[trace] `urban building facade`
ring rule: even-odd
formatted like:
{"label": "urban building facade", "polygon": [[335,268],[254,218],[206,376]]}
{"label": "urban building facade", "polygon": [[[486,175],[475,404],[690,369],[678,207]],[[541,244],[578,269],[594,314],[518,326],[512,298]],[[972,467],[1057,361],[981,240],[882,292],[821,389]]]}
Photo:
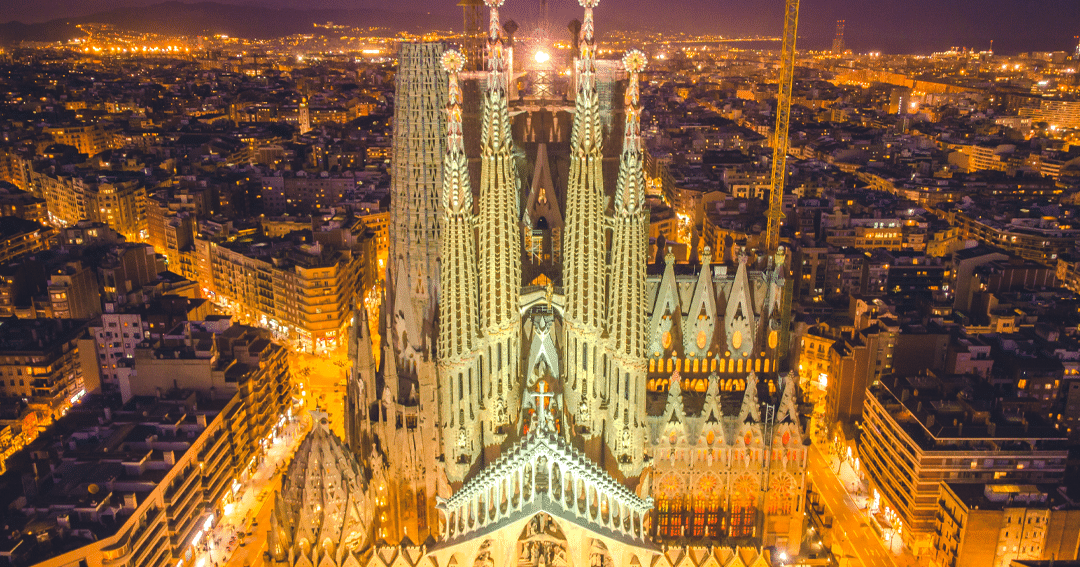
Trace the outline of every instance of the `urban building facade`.
{"label": "urban building facade", "polygon": [[1080,542],[1080,509],[1061,498],[1054,485],[1012,484],[957,484],[942,481],[935,523],[933,562],[943,567],[1012,567],[1015,560],[1040,560],[1052,562],[1057,557],[1073,557]]}
{"label": "urban building facade", "polygon": [[[403,44],[399,76],[388,276],[381,323],[382,353],[377,364],[365,315],[356,315],[347,401],[346,440],[361,462],[386,466],[387,504],[377,504],[371,531],[391,545],[435,537],[439,543],[429,551],[438,564],[457,561],[565,561],[568,553],[589,553],[591,561],[627,565],[655,556],[655,542],[695,540],[737,555],[740,545],[773,546],[797,552],[801,541],[807,451],[796,406],[796,377],[780,371],[785,252],[753,259],[742,249],[732,264],[714,264],[708,247],[695,265],[676,265],[672,252],[650,269],[639,79],[647,58],[633,49],[620,62],[599,60],[593,33],[593,0],[587,0],[569,102],[546,100],[543,90],[525,93],[519,113],[512,111],[507,78],[512,53],[498,19],[499,1],[492,0],[485,73],[462,77],[463,56],[438,44]],[[290,566],[304,561],[348,565],[350,555],[321,550],[283,559]],[[663,503],[658,521],[646,522],[655,503]],[[294,532],[281,549],[295,549],[301,534]],[[533,536],[543,538],[542,551],[525,544]],[[519,173],[521,151],[528,169]],[[612,100],[621,89],[625,104]]]}
{"label": "urban building facade", "polygon": [[892,511],[902,528],[898,530],[907,545],[918,551],[931,548],[940,483],[981,484],[1056,483],[1063,479],[1068,451],[1064,444],[1065,436],[1033,412],[1011,413],[994,406],[992,396],[974,391],[964,378],[892,375],[869,387],[865,404],[859,455],[873,491],[873,505]]}
{"label": "urban building facade", "polygon": [[0,322],[0,353],[0,395],[10,400],[25,399],[38,414],[41,422],[48,423],[57,418],[86,393],[83,371],[83,359],[80,355],[79,339],[86,329],[86,321],[6,318]]}

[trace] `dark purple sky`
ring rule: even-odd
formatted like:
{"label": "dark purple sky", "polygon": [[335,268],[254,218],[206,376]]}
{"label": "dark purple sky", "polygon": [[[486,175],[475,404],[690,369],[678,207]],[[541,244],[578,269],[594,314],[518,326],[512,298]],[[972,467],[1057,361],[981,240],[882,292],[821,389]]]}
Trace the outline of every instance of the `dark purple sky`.
{"label": "dark purple sky", "polygon": [[[993,38],[996,52],[1036,50],[1071,50],[1075,44],[1072,37],[1080,32],[1080,0],[801,0],[800,47],[819,48],[830,44],[836,19],[846,18],[848,44],[858,50],[909,51],[931,51],[959,44],[986,49]],[[782,0],[602,0],[597,12],[598,27],[625,26],[647,26],[659,29],[684,29],[697,32],[709,31],[735,35],[779,32]],[[161,0],[0,0],[0,21],[40,22],[56,18],[78,16],[127,5],[146,5]],[[449,23],[461,21],[455,0],[221,0],[218,1],[269,7],[355,9],[359,8],[444,13]],[[523,24],[537,13],[540,0],[508,0],[503,11]],[[580,14],[576,0],[548,0],[553,20],[561,24]]]}

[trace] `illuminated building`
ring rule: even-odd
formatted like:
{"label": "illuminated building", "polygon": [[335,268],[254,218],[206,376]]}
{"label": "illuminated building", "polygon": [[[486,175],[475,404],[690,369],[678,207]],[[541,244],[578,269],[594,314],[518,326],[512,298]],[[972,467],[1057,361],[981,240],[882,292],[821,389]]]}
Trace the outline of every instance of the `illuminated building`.
{"label": "illuminated building", "polygon": [[903,241],[903,228],[902,223],[899,219],[865,218],[855,218],[841,210],[837,210],[830,214],[825,212],[821,213],[821,229],[827,243],[837,247],[849,247],[864,250],[872,250],[880,248],[888,250],[900,250],[904,248]]}
{"label": "illuminated building", "polygon": [[934,531],[941,482],[972,484],[1058,483],[1063,481],[1068,450],[1064,444],[1066,435],[1032,412],[1003,413],[1000,402],[994,403],[994,393],[971,388],[964,377],[902,376],[885,376],[867,390],[858,456],[870,482],[874,509],[883,513],[899,530],[905,544],[917,553],[929,549]]}
{"label": "illuminated building", "polygon": [[[31,498],[21,500],[20,511],[29,520],[24,524],[13,524],[5,553],[13,563],[52,567],[76,564],[91,567],[133,566],[150,567],[191,564],[209,529],[214,526],[231,502],[235,481],[240,478],[240,456],[246,440],[235,435],[245,429],[245,410],[240,395],[218,400],[192,390],[173,388],[132,402],[131,409],[111,410],[92,400],[70,414],[71,428],[47,433],[29,446],[38,448],[25,488]],[[57,444],[65,447],[63,460],[50,456],[45,447]],[[85,526],[94,536],[86,537],[72,526]],[[40,540],[42,532],[51,535],[47,542]],[[80,425],[93,421],[92,427]]]}
{"label": "illuminated building", "polygon": [[46,127],[44,133],[51,135],[58,143],[73,146],[81,153],[91,157],[114,147],[112,132],[99,125],[79,125],[75,126]]}
{"label": "illuminated building", "polygon": [[48,249],[50,245],[49,240],[53,231],[39,223],[12,216],[2,216],[0,220],[0,264],[6,263],[19,256]]}
{"label": "illuminated building", "polygon": [[360,286],[372,286],[371,263],[375,262],[373,240],[364,235],[362,224],[360,238],[348,245],[294,244],[272,247],[259,242],[243,241],[230,242],[196,238],[193,264],[207,298],[252,323],[271,330],[275,337],[288,342],[298,349],[308,352],[332,350],[344,339],[352,302]]}
{"label": "illuminated building", "polygon": [[48,273],[47,306],[49,316],[64,319],[87,319],[101,313],[101,289],[94,271],[80,261],[69,261]]}
{"label": "illuminated building", "polygon": [[932,560],[938,565],[953,567],[1010,567],[1018,565],[1015,560],[1042,560],[1052,564],[1055,558],[1073,558],[1080,543],[1080,509],[1059,495],[1056,486],[1027,484],[982,485],[941,482],[936,519]]}
{"label": "illuminated building", "polygon": [[190,250],[193,244],[195,217],[198,207],[190,195],[179,195],[169,198],[164,195],[150,195],[146,201],[147,233],[147,242],[159,253],[163,254],[170,269],[192,279],[192,275],[181,268],[181,250]]}
{"label": "illuminated building", "polygon": [[39,319],[23,319],[7,318],[0,321],[0,361],[0,396],[10,399],[26,399],[42,421],[49,422],[56,418],[77,399],[85,393],[83,378],[83,362],[80,356],[79,338],[86,329],[86,321],[63,321]]}
{"label": "illuminated building", "polygon": [[1029,101],[1029,105],[1019,109],[1019,117],[1024,118],[1030,118],[1033,123],[1044,122],[1049,125],[1051,129],[1080,128],[1080,101],[1069,100],[1038,99]]}
{"label": "illuminated building", "polygon": [[890,102],[887,110],[889,114],[907,114],[910,109],[909,107],[912,91],[909,87],[893,87],[890,92]]}
{"label": "illuminated building", "polygon": [[1046,264],[1055,263],[1059,257],[1074,250],[1076,241],[1080,236],[1080,229],[1060,225],[1056,220],[1043,218],[1016,218],[1006,221],[1002,220],[982,211],[973,211],[951,210],[945,212],[946,219],[960,230],[959,239],[975,239],[985,244],[998,247],[1007,252],[1025,259]]}
{"label": "illuminated building", "polygon": [[1058,259],[1056,267],[1056,279],[1060,285],[1076,293],[1080,293],[1080,257],[1072,254],[1068,254]]}
{"label": "illuminated building", "polygon": [[165,271],[166,267],[160,256],[156,254],[153,248],[147,244],[125,243],[111,247],[96,269],[101,291],[101,299],[109,309],[117,305],[142,303],[148,293],[144,287],[158,278],[158,274]]}
{"label": "illuminated building", "polygon": [[96,183],[85,186],[86,191],[83,196],[89,214],[85,218],[105,223],[132,242],[143,241],[147,238],[146,215],[146,190],[136,181],[115,181],[99,178]]}
{"label": "illuminated building", "polygon": [[311,214],[336,205],[343,200],[345,191],[357,187],[357,180],[351,174],[331,176],[325,173],[318,176],[308,176],[305,172],[301,171],[294,174],[290,172],[277,172],[272,176],[262,177],[262,195],[263,207],[268,215],[301,214]]}
{"label": "illuminated building", "polygon": [[[32,165],[32,161],[10,149],[4,149],[0,151],[0,180],[9,182],[19,189],[25,191],[31,191],[31,179],[33,172]],[[35,193],[35,197],[42,198],[41,194]]]}
{"label": "illuminated building", "polygon": [[[567,102],[545,96],[558,82],[525,93],[513,104],[507,79],[513,62],[522,61],[528,76],[549,62],[531,52],[516,60],[497,17],[501,0],[488,0],[492,14],[484,73],[462,75],[463,57],[436,44],[403,45],[395,133],[389,269],[382,322],[382,354],[377,364],[365,317],[358,315],[350,351],[354,358],[347,395],[347,438],[361,463],[386,463],[387,514],[377,514],[370,529],[390,545],[437,538],[428,553],[438,565],[466,562],[563,565],[579,561],[620,566],[671,561],[658,554],[658,543],[697,542],[714,550],[691,562],[732,561],[738,546],[772,546],[797,554],[802,537],[807,450],[796,405],[795,375],[781,372],[781,309],[786,253],[750,259],[743,250],[735,262],[714,264],[706,247],[698,264],[677,266],[670,252],[664,262],[649,266],[646,160],[641,141],[639,79],[647,58],[633,49],[621,61],[599,60],[593,34],[593,0],[582,0],[585,11]],[[327,550],[304,557],[310,563],[350,564]],[[755,551],[734,564],[767,561]]]}
{"label": "illuminated building", "polygon": [[36,172],[33,177],[36,189],[44,195],[50,223],[56,226],[65,227],[86,220],[107,224],[130,241],[141,241],[147,239],[146,191],[139,181],[92,176],[85,178],[77,176],[53,175]]}
{"label": "illuminated building", "polygon": [[[119,374],[124,373],[123,367],[125,359],[134,359],[137,345],[145,339],[141,315],[134,313],[105,313],[89,325],[90,335],[95,345],[98,373],[98,379],[102,386],[102,392],[119,390]],[[87,367],[86,372],[93,371]]]}
{"label": "illuminated building", "polygon": [[30,221],[44,223],[47,219],[45,200],[19,189],[13,185],[0,182],[0,217],[16,217]]}

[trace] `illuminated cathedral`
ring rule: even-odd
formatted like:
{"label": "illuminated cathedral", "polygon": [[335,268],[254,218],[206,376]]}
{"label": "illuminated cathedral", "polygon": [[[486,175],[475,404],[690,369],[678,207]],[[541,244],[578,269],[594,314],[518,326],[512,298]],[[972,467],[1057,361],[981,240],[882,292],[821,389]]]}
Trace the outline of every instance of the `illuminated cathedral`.
{"label": "illuminated cathedral", "polygon": [[[802,534],[807,448],[797,408],[796,378],[781,370],[786,255],[742,256],[732,265],[713,264],[707,247],[693,264],[676,264],[671,254],[651,265],[639,85],[648,57],[633,49],[618,60],[598,59],[593,13],[599,0],[579,0],[585,11],[570,56],[532,51],[544,46],[514,45],[499,21],[500,0],[485,0],[491,13],[483,71],[464,71],[463,55],[434,42],[402,45],[397,76],[390,252],[376,355],[364,310],[359,308],[349,346],[353,359],[346,400],[348,460],[327,449],[328,466],[358,471],[345,475],[369,509],[353,520],[322,520],[319,525],[365,526],[352,548],[330,535],[323,545],[281,538],[281,564],[358,565],[465,567],[488,565],[602,567],[765,566],[770,549],[798,554]],[[350,514],[348,506],[327,506],[325,491],[297,489],[280,505]]]}

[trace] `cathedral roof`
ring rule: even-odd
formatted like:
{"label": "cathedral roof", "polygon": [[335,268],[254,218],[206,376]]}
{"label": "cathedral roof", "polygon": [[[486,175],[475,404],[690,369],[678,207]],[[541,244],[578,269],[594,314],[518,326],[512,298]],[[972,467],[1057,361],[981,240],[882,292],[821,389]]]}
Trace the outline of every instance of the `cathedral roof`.
{"label": "cathedral roof", "polygon": [[[533,177],[526,203],[523,221],[534,228],[560,228],[564,225],[550,168],[550,161],[547,154],[547,144],[540,143],[537,148]],[[546,226],[539,226],[541,219]]]}
{"label": "cathedral roof", "polygon": [[305,559],[316,565],[324,565],[328,558],[332,565],[344,565],[348,556],[359,553],[371,544],[371,503],[368,497],[368,477],[351,452],[330,429],[325,415],[313,411],[314,426],[300,445],[282,481],[282,487],[275,497],[271,520],[270,548],[273,554],[294,564],[302,564]]}
{"label": "cathedral roof", "polygon": [[[447,517],[447,531],[442,539],[452,545],[458,539],[477,537],[541,512],[545,512],[606,537],[639,546],[643,545],[646,534],[641,520],[653,506],[652,498],[643,499],[612,478],[601,468],[553,431],[539,428],[516,444],[467,483],[449,499],[440,501],[438,507]],[[589,498],[606,503],[607,513],[588,504]],[[589,496],[578,497],[578,491]],[[493,502],[485,502],[485,498],[493,498]]]}
{"label": "cathedral roof", "polygon": [[770,402],[776,406],[776,425],[789,424],[797,431],[801,431],[802,426],[797,409],[794,374],[787,375],[782,381],[782,390],[774,393],[779,376],[773,375],[758,380],[753,372],[747,378],[747,389],[743,391],[718,392],[718,383],[723,381],[714,376],[709,378],[709,392],[686,391],[672,383],[668,392],[649,392],[647,399],[647,414],[654,440],[670,434],[673,413],[682,417],[675,422],[690,442],[696,439],[696,435],[710,426],[728,443],[738,438],[738,432],[745,423],[759,424],[764,414],[763,405]]}

